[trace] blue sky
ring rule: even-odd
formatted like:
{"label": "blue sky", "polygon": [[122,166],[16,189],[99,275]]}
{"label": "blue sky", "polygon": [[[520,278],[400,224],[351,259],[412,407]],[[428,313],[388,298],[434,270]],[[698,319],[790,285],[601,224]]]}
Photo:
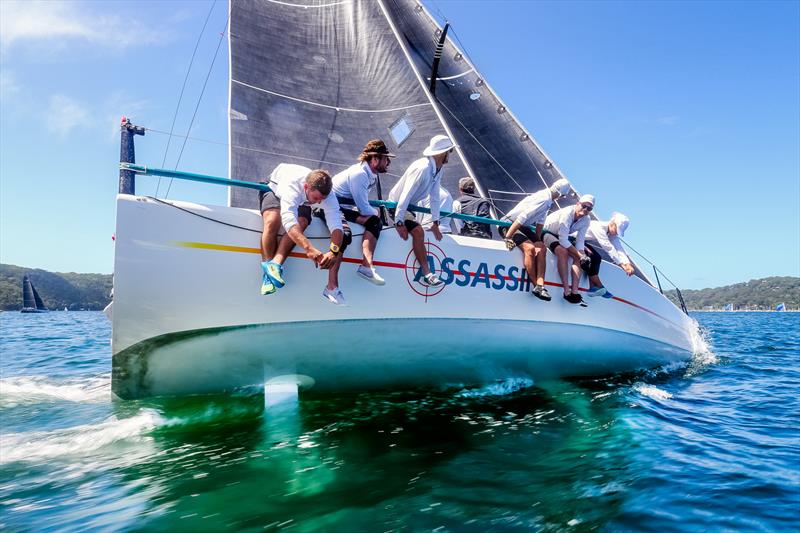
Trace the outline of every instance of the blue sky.
{"label": "blue sky", "polygon": [[[621,209],[633,220],[627,239],[685,289],[715,286],[771,275],[800,276],[800,2],[475,2],[437,0],[426,4],[433,13],[442,12],[482,74],[580,191],[595,193],[600,217]],[[0,0],[0,258],[1,262],[58,271],[112,272],[115,199],[119,150],[118,125],[121,114],[151,129],[168,131],[196,39],[212,3],[208,1],[130,2],[11,2]],[[188,141],[179,169],[217,175],[227,174],[227,48],[224,42],[190,134],[219,144]],[[185,134],[226,19],[227,2],[217,2],[199,48],[174,131]],[[222,205],[227,201],[223,188],[174,182],[168,197]],[[137,161],[161,167],[167,136],[151,132],[137,139]],[[158,179],[140,177],[136,192],[154,194]],[[174,138],[165,165],[173,168],[183,140]]]}

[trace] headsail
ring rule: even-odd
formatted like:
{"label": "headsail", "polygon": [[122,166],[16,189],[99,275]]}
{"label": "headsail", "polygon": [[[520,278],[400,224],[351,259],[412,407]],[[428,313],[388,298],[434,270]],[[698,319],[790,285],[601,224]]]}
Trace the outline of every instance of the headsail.
{"label": "headsail", "polygon": [[[551,184],[562,176],[559,170],[489,86],[487,81],[449,37],[445,41],[437,71],[437,87],[435,95],[448,129],[452,132],[477,180],[496,206],[503,212],[507,211],[520,200],[519,196],[499,194],[490,191],[533,192]],[[436,45],[442,29],[419,1],[411,0],[386,0],[392,19],[407,42],[417,69],[430,80]]]}

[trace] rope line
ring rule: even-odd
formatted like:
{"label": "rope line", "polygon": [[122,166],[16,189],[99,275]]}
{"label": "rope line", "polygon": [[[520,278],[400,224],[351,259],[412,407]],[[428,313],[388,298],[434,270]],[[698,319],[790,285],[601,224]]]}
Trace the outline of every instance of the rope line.
{"label": "rope line", "polygon": [[[176,209],[197,217],[216,223],[234,228],[248,231],[259,234],[262,234],[262,229],[257,230],[249,227],[241,226],[203,215],[185,208],[178,206],[173,203],[151,196],[144,196],[147,198],[164,205],[170,206]],[[306,236],[306,238],[313,240],[329,239],[331,237],[320,237]],[[363,236],[363,233],[359,234],[353,234],[352,237]]]}
{"label": "rope line", "polygon": [[[194,122],[205,91],[219,51],[228,27],[229,17],[227,17],[223,30],[220,34],[220,38],[207,74],[190,122],[187,132],[190,132]],[[175,165],[175,169],[177,170],[188,140],[188,135],[184,140]],[[168,197],[174,179],[170,179],[169,185],[164,198]]]}
{"label": "rope line", "polygon": [[[210,8],[202,28],[195,45],[186,73],[180,93],[173,117],[162,161],[162,167],[166,167],[166,161],[174,128],[184,93],[198,48],[205,30],[214,8],[216,4],[216,0],[214,0]],[[160,176],[159,178],[155,194],[156,197],[158,194],[162,179]]]}

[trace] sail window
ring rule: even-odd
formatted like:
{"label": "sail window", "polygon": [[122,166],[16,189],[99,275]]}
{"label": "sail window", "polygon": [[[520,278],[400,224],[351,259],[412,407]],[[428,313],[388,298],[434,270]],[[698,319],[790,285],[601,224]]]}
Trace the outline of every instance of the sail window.
{"label": "sail window", "polygon": [[475,101],[477,101],[481,96],[479,92],[475,91],[469,95],[470,100]]}
{"label": "sail window", "polygon": [[407,116],[404,116],[399,119],[389,126],[390,133],[394,141],[398,147],[413,133],[414,129]]}

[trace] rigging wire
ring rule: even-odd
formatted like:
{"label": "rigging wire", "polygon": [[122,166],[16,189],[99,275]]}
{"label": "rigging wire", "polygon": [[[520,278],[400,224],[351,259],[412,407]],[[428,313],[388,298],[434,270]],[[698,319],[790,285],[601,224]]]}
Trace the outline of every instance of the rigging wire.
{"label": "rigging wire", "polygon": [[[211,74],[222,43],[228,27],[230,18],[229,15],[226,19],[225,25],[222,31],[213,57],[200,94],[197,101],[187,132],[190,132],[194,122]],[[188,140],[188,134],[185,138],[177,159],[175,166],[175,170],[177,170]],[[174,179],[171,177],[165,197],[168,197]]]}
{"label": "rigging wire", "polygon": [[[168,153],[174,128],[182,100],[189,77],[198,48],[212,13],[216,4],[216,0],[214,0],[210,8],[194,48],[186,73],[175,110],[170,128],[169,135],[166,145],[162,162],[162,168],[165,166]],[[158,196],[162,178],[160,176],[158,182],[156,189],[155,196]]]}

